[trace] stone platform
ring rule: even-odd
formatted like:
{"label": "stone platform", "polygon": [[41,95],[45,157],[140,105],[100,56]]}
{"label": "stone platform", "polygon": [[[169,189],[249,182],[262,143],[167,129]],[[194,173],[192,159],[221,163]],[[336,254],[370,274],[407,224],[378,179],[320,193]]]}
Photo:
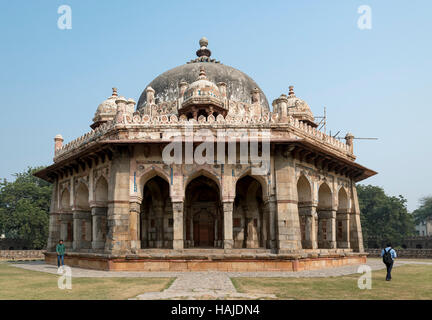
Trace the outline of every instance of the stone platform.
{"label": "stone platform", "polygon": [[[174,250],[150,249],[148,250],[140,250],[134,254],[116,255],[99,253],[71,252],[65,254],[65,264],[69,266],[98,270],[121,271],[151,271],[160,272],[165,271],[176,272],[211,271],[233,272],[290,271],[303,271],[362,264],[366,263],[367,253],[354,253],[349,250],[340,249],[330,250],[316,250],[299,254],[280,253],[276,254],[264,249],[225,250],[221,249],[194,249]],[[49,264],[57,264],[56,252],[45,252],[45,262]]]}

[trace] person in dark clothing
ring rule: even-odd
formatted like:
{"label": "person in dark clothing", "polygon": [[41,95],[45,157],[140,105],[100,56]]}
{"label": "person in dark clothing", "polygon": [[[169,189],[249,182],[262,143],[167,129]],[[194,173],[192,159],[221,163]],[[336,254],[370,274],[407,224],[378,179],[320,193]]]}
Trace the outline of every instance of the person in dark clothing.
{"label": "person in dark clothing", "polygon": [[58,245],[57,243],[56,247],[57,259],[58,266],[60,269],[60,262],[62,266],[64,266],[64,262],[65,246],[63,243],[63,240],[60,240]]}
{"label": "person in dark clothing", "polygon": [[382,258],[383,256],[383,262],[385,263],[387,270],[386,281],[390,281],[392,279],[391,274],[392,269],[394,261],[394,260],[397,256],[396,252],[392,247],[390,243],[389,242],[386,246],[386,248],[382,250],[381,255]]}

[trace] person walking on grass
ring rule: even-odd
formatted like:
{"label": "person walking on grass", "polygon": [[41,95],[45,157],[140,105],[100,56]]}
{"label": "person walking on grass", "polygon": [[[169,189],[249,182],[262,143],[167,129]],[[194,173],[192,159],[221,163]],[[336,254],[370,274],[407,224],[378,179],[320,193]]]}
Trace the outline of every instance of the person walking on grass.
{"label": "person walking on grass", "polygon": [[57,260],[58,268],[60,268],[60,262],[62,267],[63,265],[64,267],[64,263],[65,245],[63,244],[63,240],[59,240],[59,242],[56,246]]}
{"label": "person walking on grass", "polygon": [[391,274],[392,269],[394,261],[394,260],[397,256],[396,252],[392,247],[390,243],[389,242],[386,246],[386,248],[382,250],[381,255],[382,258],[383,256],[383,261],[386,266],[387,270],[386,281],[390,281],[392,279]]}

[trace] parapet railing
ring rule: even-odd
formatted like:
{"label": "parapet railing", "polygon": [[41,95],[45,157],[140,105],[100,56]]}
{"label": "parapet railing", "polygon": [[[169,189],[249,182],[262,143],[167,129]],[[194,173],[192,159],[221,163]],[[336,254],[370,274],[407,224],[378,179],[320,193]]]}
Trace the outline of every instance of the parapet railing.
{"label": "parapet railing", "polygon": [[294,128],[295,132],[316,142],[322,143],[345,154],[351,153],[348,145],[331,136],[324,133],[304,122],[302,122],[290,116],[284,119],[279,119],[278,113],[269,113],[268,115],[248,117],[227,115],[226,118],[219,114],[216,118],[212,115],[205,117],[201,115],[198,120],[192,119],[188,119],[183,115],[179,117],[175,115],[156,115],[152,116],[147,114],[143,115],[135,114],[133,115],[125,113],[113,121],[106,123],[57,149],[55,153],[55,158],[59,157],[83,145],[97,140],[108,132],[117,127],[138,126],[145,128],[157,126],[176,126],[188,124],[191,125],[232,125],[236,126],[253,125],[268,125],[270,128],[272,124],[277,125],[287,125]]}

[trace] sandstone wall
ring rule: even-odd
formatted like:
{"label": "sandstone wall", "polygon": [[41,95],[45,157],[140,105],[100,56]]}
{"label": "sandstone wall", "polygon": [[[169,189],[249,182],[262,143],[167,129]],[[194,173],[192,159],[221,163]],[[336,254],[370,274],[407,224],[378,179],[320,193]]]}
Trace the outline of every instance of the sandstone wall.
{"label": "sandstone wall", "polygon": [[44,259],[43,251],[41,250],[0,250],[0,260],[29,260]]}
{"label": "sandstone wall", "polygon": [[[431,259],[432,257],[432,249],[401,249],[396,251],[399,258],[420,258]],[[383,249],[368,249],[365,251],[369,253],[369,257],[380,257],[381,251]]]}

